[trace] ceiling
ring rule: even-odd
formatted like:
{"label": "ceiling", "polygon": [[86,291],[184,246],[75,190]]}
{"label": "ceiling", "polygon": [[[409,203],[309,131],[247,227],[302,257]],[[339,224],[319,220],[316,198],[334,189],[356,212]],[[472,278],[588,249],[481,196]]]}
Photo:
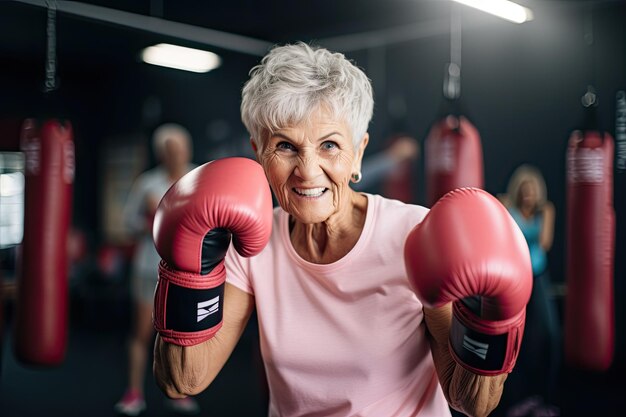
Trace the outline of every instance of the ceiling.
{"label": "ceiling", "polygon": [[[357,0],[341,1],[331,0],[299,1],[277,0],[269,2],[250,0],[230,0],[226,2],[207,2],[194,0],[158,1],[88,0],[80,2],[57,1],[57,47],[58,59],[84,62],[97,61],[123,65],[136,59],[134,55],[142,47],[165,39],[189,46],[209,48],[219,53],[237,52],[237,44],[246,41],[259,41],[261,45],[300,40],[311,40],[396,27],[445,18],[449,12],[448,0]],[[44,57],[46,41],[46,12],[44,0],[0,1],[0,55],[16,63],[29,64]],[[235,34],[246,38],[238,40],[220,40],[224,34]],[[193,26],[180,28],[173,36],[170,30],[177,23]],[[121,16],[127,20],[127,25],[103,21],[109,18],[119,23]],[[147,17],[159,18],[150,27],[146,22]],[[85,12],[93,13],[95,18],[85,17]],[[198,29],[194,40],[184,38],[193,38],[193,29]]]}
{"label": "ceiling", "polygon": [[[82,68],[92,71],[109,71],[113,68],[125,68],[137,62],[137,53],[144,47],[157,42],[168,41],[187,46],[210,49],[223,55],[233,54],[262,55],[269,45],[300,40],[318,42],[335,50],[356,50],[387,43],[394,43],[437,34],[448,34],[452,1],[446,0],[285,0],[262,1],[254,0],[230,0],[226,2],[212,2],[192,0],[86,0],[81,2],[63,1],[51,1],[58,8],[56,23],[58,61],[78,71]],[[0,2],[0,56],[3,62],[12,62],[11,67],[26,71],[40,71],[46,57],[46,0],[12,0]],[[534,7],[584,5],[590,2],[581,0],[522,0],[521,3]],[[496,19],[462,6],[465,24],[485,25]],[[603,0],[593,4],[612,3],[616,0]],[[240,37],[232,40],[232,34]]]}

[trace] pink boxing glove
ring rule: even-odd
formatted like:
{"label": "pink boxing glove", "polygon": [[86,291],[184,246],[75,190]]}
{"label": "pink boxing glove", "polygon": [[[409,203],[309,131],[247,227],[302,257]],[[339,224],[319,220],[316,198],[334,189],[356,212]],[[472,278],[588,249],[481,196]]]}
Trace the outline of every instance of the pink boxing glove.
{"label": "pink boxing glove", "polygon": [[196,345],[210,339],[221,328],[224,298],[225,272],[224,260],[232,235],[235,248],[241,256],[252,256],[258,254],[269,241],[272,224],[272,201],[270,189],[262,167],[255,161],[245,158],[225,158],[204,164],[185,175],[170,188],[160,202],[154,219],[153,236],[156,249],[162,259],[159,265],[159,278],[155,293],[153,318],[155,328],[166,342],[184,346]]}
{"label": "pink boxing glove", "polygon": [[421,223],[410,232],[405,243],[405,263],[410,280],[420,300],[426,305],[437,307],[453,301],[453,317],[449,342],[451,353],[456,362],[471,372],[481,375],[495,375],[511,372],[519,352],[524,329],[526,305],[530,297],[532,286],[532,272],[528,247],[521,231],[504,206],[487,192],[474,188],[462,188],[447,193],[432,208]]}

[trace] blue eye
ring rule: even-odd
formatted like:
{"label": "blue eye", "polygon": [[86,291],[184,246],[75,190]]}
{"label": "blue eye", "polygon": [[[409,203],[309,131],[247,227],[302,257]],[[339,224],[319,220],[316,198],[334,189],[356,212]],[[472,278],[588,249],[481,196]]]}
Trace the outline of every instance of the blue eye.
{"label": "blue eye", "polygon": [[338,146],[336,142],[332,141],[326,141],[322,143],[322,148],[325,150],[332,150],[338,148]]}
{"label": "blue eye", "polygon": [[281,142],[279,142],[276,146],[277,149],[282,150],[286,150],[295,151],[295,148],[291,143],[283,141]]}

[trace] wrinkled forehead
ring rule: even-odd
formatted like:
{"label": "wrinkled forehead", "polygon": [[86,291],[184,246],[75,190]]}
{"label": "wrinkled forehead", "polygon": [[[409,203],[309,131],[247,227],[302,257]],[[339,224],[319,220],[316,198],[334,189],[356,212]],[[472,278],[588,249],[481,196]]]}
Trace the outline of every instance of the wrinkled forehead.
{"label": "wrinkled forehead", "polygon": [[280,125],[276,126],[268,126],[263,129],[262,141],[264,145],[274,133],[284,130],[299,129],[299,130],[312,131],[317,129],[332,128],[334,127],[343,130],[349,136],[348,139],[352,141],[351,132],[345,115],[335,110],[328,104],[323,103],[314,107],[308,112],[301,116],[294,113],[284,118],[284,120],[279,121]]}

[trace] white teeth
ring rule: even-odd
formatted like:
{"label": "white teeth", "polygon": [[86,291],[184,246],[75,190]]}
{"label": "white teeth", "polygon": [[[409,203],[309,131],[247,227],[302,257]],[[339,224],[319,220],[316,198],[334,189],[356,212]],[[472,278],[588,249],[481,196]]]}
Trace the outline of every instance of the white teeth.
{"label": "white teeth", "polygon": [[297,193],[305,196],[314,197],[320,196],[326,189],[324,187],[320,187],[318,188],[308,188],[310,189],[294,188],[294,189]]}

